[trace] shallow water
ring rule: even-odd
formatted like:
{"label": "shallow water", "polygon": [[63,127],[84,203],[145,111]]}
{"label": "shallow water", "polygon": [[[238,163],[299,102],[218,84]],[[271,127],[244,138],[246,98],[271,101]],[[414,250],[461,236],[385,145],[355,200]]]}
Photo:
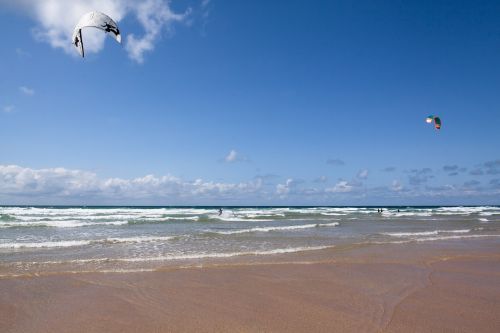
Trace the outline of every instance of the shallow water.
{"label": "shallow water", "polygon": [[425,242],[471,238],[500,238],[500,206],[482,206],[478,207],[388,207],[380,214],[375,207],[229,207],[219,216],[218,207],[0,207],[0,275],[28,272],[49,271],[60,271],[69,267],[94,270],[152,269],[167,262],[178,261],[202,261],[208,258],[224,258],[248,255],[260,256],[303,251],[353,244]]}

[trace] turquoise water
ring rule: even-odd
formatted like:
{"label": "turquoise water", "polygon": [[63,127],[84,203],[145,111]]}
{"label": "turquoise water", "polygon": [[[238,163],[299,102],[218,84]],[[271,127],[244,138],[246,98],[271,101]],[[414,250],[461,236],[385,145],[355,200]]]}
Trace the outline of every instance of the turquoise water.
{"label": "turquoise water", "polygon": [[249,255],[266,256],[281,253],[305,251],[348,244],[426,242],[500,236],[500,206],[482,206],[478,207],[387,207],[380,214],[377,207],[226,207],[220,215],[217,207],[0,207],[0,273],[50,271],[69,266],[80,266],[94,270],[110,270],[128,267],[136,269],[156,267],[166,263],[178,261],[199,263],[208,258],[225,258]]}

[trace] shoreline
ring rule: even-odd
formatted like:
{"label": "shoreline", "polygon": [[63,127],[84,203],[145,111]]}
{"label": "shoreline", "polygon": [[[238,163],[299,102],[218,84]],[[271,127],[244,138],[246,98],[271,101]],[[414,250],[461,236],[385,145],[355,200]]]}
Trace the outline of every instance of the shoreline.
{"label": "shoreline", "polygon": [[54,273],[31,277],[0,278],[0,332],[134,332],[139,331],[216,332],[300,332],[419,331],[461,331],[492,332],[500,330],[500,244],[497,239],[469,239],[436,242],[429,244],[391,244],[354,248],[321,250],[304,253],[282,254],[273,256],[204,261],[186,266],[167,266],[151,272],[121,273]]}

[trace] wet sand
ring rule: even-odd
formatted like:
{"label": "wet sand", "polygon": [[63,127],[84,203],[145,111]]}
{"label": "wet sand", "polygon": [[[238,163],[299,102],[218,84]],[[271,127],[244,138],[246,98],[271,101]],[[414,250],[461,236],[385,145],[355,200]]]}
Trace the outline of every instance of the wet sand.
{"label": "wet sand", "polygon": [[364,332],[500,332],[500,241],[493,239],[407,244],[375,245],[366,247],[338,250],[326,250],[261,258],[244,258],[237,261],[221,261],[203,262],[203,266],[185,268],[170,266],[154,272],[130,273],[104,273],[54,274],[0,279],[0,332]]}

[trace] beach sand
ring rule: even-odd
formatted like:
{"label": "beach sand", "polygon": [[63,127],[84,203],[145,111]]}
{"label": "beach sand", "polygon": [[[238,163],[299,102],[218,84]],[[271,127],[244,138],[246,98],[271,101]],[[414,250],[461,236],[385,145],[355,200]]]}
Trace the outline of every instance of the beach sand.
{"label": "beach sand", "polygon": [[500,332],[500,242],[494,238],[423,243],[377,245],[263,257],[241,258],[237,260],[204,261],[202,265],[187,267],[165,267],[153,272],[125,273],[60,273],[35,276],[0,278],[0,332]]}

